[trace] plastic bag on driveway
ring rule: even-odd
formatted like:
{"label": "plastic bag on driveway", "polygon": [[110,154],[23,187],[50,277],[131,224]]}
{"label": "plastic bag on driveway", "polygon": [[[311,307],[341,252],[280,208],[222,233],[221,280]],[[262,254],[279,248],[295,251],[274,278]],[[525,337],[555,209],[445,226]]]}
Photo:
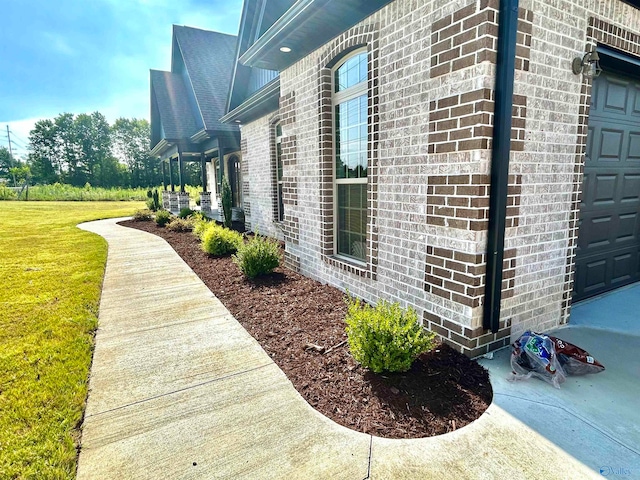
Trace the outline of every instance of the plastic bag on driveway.
{"label": "plastic bag on driveway", "polygon": [[529,379],[533,376],[542,379],[557,388],[565,381],[567,375],[581,375],[589,373],[597,373],[604,370],[604,366],[582,349],[561,339],[551,336],[530,331],[526,331],[517,341],[512,344],[511,365],[513,373],[510,379],[515,380]]}

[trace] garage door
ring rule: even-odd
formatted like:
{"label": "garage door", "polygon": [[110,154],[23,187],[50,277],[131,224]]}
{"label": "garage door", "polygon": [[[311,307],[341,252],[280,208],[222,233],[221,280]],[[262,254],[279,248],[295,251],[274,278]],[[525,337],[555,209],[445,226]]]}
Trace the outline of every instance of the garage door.
{"label": "garage door", "polygon": [[640,280],[640,78],[605,70],[600,76],[594,80],[590,112],[577,252],[574,302]]}

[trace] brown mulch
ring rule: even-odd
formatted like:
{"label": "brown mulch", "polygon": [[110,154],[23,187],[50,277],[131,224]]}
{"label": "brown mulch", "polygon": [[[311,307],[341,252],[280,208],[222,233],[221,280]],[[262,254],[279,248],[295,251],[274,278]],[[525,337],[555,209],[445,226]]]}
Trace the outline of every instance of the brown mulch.
{"label": "brown mulch", "polygon": [[317,410],[340,424],[358,431],[386,438],[414,438],[438,435],[463,427],[479,417],[491,403],[492,391],[487,371],[478,364],[445,345],[440,345],[418,358],[409,372],[382,375],[371,373],[356,363],[349,353],[345,331],[346,306],[343,292],[280,266],[272,275],[251,281],[244,278],[230,258],[214,258],[202,251],[196,238],[191,233],[173,233],[150,222],[125,221],[120,224],[155,234],[165,239],[282,369],[302,396]]}

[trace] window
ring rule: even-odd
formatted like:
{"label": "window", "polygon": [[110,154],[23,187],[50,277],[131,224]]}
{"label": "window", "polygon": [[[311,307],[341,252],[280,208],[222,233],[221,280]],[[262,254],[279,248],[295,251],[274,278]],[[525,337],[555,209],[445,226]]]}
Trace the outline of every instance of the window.
{"label": "window", "polygon": [[334,163],[335,167],[334,194],[336,209],[336,240],[335,251],[337,255],[346,257],[359,261],[366,261],[367,190],[368,140],[368,93],[367,89],[368,71],[368,54],[366,50],[358,50],[336,66],[333,73],[333,105]]}
{"label": "window", "polygon": [[276,215],[276,220],[280,222],[284,220],[283,188],[283,177],[282,154],[282,131],[281,124],[277,123],[275,126],[275,158],[276,166],[275,164],[276,174],[276,200],[277,204]]}

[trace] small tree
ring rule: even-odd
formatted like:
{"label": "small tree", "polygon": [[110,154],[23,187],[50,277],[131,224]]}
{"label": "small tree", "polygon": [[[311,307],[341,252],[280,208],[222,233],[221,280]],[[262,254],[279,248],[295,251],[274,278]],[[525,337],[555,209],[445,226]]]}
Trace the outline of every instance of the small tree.
{"label": "small tree", "polygon": [[223,176],[222,185],[222,190],[221,194],[223,211],[224,219],[224,224],[226,228],[231,228],[232,222],[232,194],[230,185],[227,178]]}

